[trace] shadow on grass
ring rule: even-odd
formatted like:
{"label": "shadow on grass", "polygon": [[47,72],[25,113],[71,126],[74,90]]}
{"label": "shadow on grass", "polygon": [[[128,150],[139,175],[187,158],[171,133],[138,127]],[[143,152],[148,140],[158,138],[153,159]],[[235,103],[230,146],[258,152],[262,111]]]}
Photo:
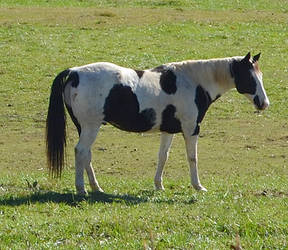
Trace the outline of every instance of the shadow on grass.
{"label": "shadow on grass", "polygon": [[[171,204],[179,202],[179,200],[172,199],[161,197],[154,197],[154,191],[144,192],[140,192],[139,195],[123,194],[111,194],[96,192],[98,193],[91,193],[87,196],[82,196],[76,195],[72,192],[66,193],[59,193],[50,191],[48,192],[35,192],[29,195],[24,196],[20,197],[12,197],[14,196],[0,198],[0,205],[11,206],[18,206],[27,204],[44,203],[50,203],[48,202],[56,203],[60,203],[75,207],[80,206],[83,201],[91,204],[96,203],[120,203],[128,205],[135,205],[148,202],[155,203],[164,203]],[[196,202],[195,198],[188,201],[180,201],[185,204],[192,204]]]}
{"label": "shadow on grass", "polygon": [[55,203],[61,203],[66,204],[72,206],[77,206],[83,201],[90,203],[114,203],[112,202],[121,203],[125,203],[129,205],[137,204],[147,202],[147,199],[143,198],[136,197],[129,195],[118,195],[102,193],[98,192],[96,193],[92,193],[87,196],[83,196],[77,195],[71,192],[67,193],[60,193],[49,191],[51,192],[36,192],[29,195],[24,196],[20,197],[16,197],[10,196],[12,197],[4,198],[0,199],[0,205],[17,206],[25,204],[42,203],[46,203],[50,202]]}

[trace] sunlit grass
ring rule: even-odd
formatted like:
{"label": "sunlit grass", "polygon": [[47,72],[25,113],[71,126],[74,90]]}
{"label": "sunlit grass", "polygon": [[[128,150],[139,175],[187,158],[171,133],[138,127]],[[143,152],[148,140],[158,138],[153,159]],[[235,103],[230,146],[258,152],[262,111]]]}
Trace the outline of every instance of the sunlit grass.
{"label": "sunlit grass", "polygon": [[[287,179],[288,172],[287,157],[288,135],[287,112],[287,21],[288,17],[286,1],[181,1],[96,1],[52,1],[13,1],[1,1],[0,16],[0,148],[1,152],[0,177],[0,249],[51,249],[55,248],[114,249],[141,249],[145,248],[170,249],[229,249],[231,244],[235,245],[238,234],[242,246],[247,249],[287,249],[288,222],[287,205],[288,194]],[[131,134],[117,130],[109,125],[102,127],[93,149],[93,163],[98,180],[106,194],[91,194],[85,198],[76,196],[74,189],[74,146],[77,141],[77,133],[72,123],[68,122],[67,162],[61,181],[49,178],[46,168],[44,130],[51,82],[57,73],[68,67],[85,64],[96,61],[108,61],[136,69],[150,68],[166,62],[205,58],[243,55],[250,51],[255,54],[261,51],[260,65],[264,75],[264,83],[272,106],[263,113],[255,113],[253,107],[246,98],[232,90],[211,106],[202,124],[199,145],[199,160],[200,178],[208,193],[198,193],[189,187],[189,177],[183,138],[180,133],[175,137],[165,170],[164,183],[166,190],[162,192],[154,192],[153,179],[156,166],[160,134]]]}

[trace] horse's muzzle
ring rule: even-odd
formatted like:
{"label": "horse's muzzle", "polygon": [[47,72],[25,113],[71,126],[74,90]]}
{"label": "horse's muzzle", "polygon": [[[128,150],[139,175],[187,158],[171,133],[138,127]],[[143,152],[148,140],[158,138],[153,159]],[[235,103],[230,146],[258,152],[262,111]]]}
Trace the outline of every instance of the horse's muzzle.
{"label": "horse's muzzle", "polygon": [[257,95],[256,95],[253,100],[253,101],[255,105],[258,110],[265,110],[269,105],[270,104],[268,99],[267,98],[262,101],[264,102],[260,102],[259,96]]}

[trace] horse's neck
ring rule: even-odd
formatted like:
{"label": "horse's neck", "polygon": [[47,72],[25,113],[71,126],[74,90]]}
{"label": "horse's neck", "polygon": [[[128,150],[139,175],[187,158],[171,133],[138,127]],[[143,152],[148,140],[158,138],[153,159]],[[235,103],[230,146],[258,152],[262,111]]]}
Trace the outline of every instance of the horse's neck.
{"label": "horse's neck", "polygon": [[175,65],[176,69],[180,70],[184,74],[185,74],[191,84],[201,85],[207,91],[208,91],[213,100],[217,95],[221,95],[236,86],[235,85],[230,71],[230,65],[232,62],[233,58],[225,58],[223,59],[202,60],[194,61],[185,61]]}

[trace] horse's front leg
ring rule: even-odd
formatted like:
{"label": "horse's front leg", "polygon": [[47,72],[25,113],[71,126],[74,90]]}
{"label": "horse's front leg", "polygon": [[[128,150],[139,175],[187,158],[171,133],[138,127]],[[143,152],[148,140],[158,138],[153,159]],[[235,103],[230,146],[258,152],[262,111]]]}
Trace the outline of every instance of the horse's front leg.
{"label": "horse's front leg", "polygon": [[201,185],[199,178],[198,172],[197,159],[197,147],[198,135],[192,135],[189,133],[185,133],[184,131],[184,138],[186,146],[187,156],[190,168],[190,174],[191,184],[196,190],[201,191],[207,191],[207,189]]}
{"label": "horse's front leg", "polygon": [[173,137],[173,134],[162,133],[161,135],[161,139],[159,152],[158,157],[158,164],[157,169],[154,180],[155,188],[157,190],[164,190],[164,187],[162,181],[163,172],[164,166],[169,154],[169,149],[171,145]]}

